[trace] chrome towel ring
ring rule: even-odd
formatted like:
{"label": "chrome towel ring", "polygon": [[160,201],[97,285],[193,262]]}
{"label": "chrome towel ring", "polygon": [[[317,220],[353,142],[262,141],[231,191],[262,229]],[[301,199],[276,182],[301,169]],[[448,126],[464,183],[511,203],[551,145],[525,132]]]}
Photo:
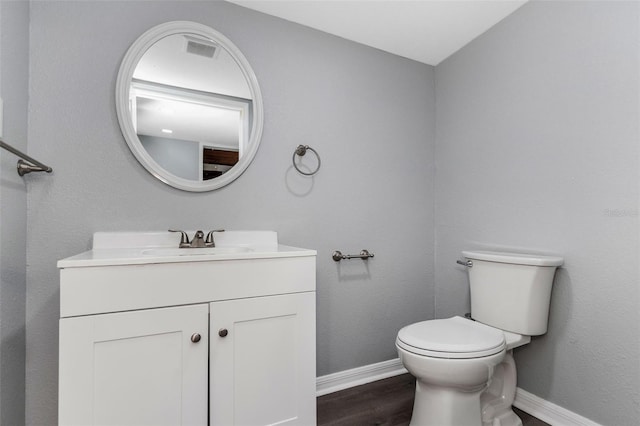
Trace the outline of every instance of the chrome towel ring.
{"label": "chrome towel ring", "polygon": [[[312,148],[307,145],[299,145],[294,151],[292,159],[294,167],[298,172],[304,175],[309,176],[315,175],[319,171],[321,164],[321,160],[319,155],[316,150]],[[305,172],[300,169],[296,163],[296,155],[304,156],[308,150],[312,151],[315,155],[317,159],[317,165],[316,169],[310,172]]]}

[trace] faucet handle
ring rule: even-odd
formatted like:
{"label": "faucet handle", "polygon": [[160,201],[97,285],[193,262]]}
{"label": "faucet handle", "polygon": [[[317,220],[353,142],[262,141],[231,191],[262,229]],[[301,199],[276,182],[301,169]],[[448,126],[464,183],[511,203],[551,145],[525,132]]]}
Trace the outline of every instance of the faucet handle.
{"label": "faucet handle", "polygon": [[177,232],[181,233],[181,238],[179,246],[179,248],[183,248],[190,247],[190,242],[187,234],[186,233],[186,232],[179,230],[171,230],[170,228],[169,232]]}
{"label": "faucet handle", "polygon": [[226,230],[222,229],[218,229],[220,230],[212,230],[208,233],[205,241],[205,245],[208,247],[215,247],[215,243],[213,237],[213,233],[216,232],[223,232]]}

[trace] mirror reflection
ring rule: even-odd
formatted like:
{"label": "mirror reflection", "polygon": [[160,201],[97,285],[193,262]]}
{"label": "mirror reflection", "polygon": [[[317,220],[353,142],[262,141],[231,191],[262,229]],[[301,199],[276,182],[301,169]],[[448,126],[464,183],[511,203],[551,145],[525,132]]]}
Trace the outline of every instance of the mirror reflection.
{"label": "mirror reflection", "polygon": [[158,165],[171,174],[183,179],[200,182],[216,178],[229,171],[245,154],[250,137],[253,103],[250,87],[240,66],[223,46],[211,39],[195,34],[180,33],[167,36],[157,41],[148,48],[135,67],[130,84],[129,97],[129,110],[134,130],[142,146]]}

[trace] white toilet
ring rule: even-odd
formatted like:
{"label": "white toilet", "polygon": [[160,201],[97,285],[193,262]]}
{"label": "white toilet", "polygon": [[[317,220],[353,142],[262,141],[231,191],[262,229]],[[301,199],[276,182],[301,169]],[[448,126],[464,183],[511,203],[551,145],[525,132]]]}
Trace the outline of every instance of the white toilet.
{"label": "white toilet", "polygon": [[562,257],[478,251],[463,251],[469,273],[472,320],[461,317],[431,320],[408,325],[398,332],[396,346],[401,360],[408,371],[416,377],[416,390],[411,426],[521,426],[522,422],[511,408],[516,393],[516,369],[511,349],[529,343],[532,336],[546,334],[551,290],[556,268],[563,264]]}

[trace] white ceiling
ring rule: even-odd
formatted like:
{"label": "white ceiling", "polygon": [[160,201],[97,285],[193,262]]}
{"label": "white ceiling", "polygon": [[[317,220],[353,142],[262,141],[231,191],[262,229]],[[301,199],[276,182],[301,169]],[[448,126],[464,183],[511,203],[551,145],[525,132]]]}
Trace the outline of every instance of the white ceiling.
{"label": "white ceiling", "polygon": [[233,3],[310,27],[398,55],[431,65],[436,65],[507,16],[524,4],[528,0],[226,0]]}

